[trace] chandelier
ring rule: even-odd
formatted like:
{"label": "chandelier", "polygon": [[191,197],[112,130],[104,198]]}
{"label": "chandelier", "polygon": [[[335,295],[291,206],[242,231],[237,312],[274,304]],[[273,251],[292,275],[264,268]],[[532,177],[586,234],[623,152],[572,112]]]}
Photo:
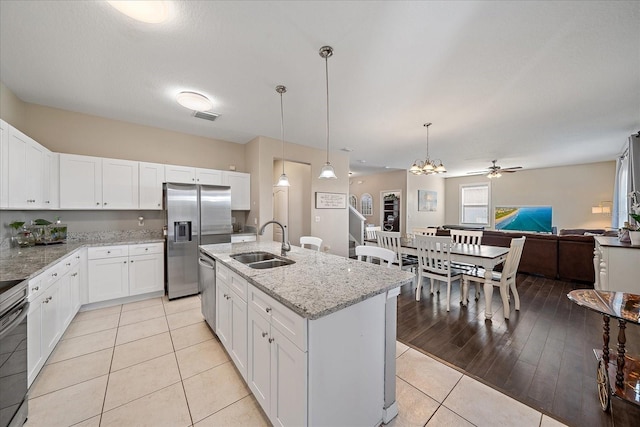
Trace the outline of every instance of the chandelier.
{"label": "chandelier", "polygon": [[429,127],[433,123],[426,123],[423,125],[427,130],[427,157],[423,160],[415,160],[413,164],[408,171],[415,175],[426,175],[443,173],[447,172],[441,160],[431,160],[429,156]]}

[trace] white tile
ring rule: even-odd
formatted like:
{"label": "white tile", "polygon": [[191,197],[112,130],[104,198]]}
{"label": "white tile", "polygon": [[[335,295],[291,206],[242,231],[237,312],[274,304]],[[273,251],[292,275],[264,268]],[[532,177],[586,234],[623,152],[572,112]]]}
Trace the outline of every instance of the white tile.
{"label": "white tile", "polygon": [[440,362],[413,349],[409,349],[397,359],[397,376],[404,380],[437,401],[442,402],[463,375],[461,373]]}
{"label": "white tile", "polygon": [[164,307],[160,304],[136,309],[136,310],[123,311],[120,316],[120,326],[123,326],[165,316]]}
{"label": "white tile", "polygon": [[396,385],[396,399],[398,406],[398,415],[387,425],[393,427],[424,426],[438,408],[440,404],[434,400],[401,379],[397,378]]}
{"label": "white tile", "polygon": [[539,427],[541,420],[541,413],[465,375],[452,391],[443,403],[443,405],[477,426],[492,426],[513,424],[513,420],[518,420],[519,427]]}
{"label": "white tile", "polygon": [[116,346],[114,350],[113,359],[111,367],[112,372],[125,368],[174,352],[169,333],[165,332],[160,334]]}
{"label": "white tile", "polygon": [[174,354],[169,354],[111,373],[110,375],[104,405],[104,411],[112,409],[176,383],[180,382],[180,378],[176,361]]}
{"label": "white tile", "polygon": [[167,315],[176,313],[201,307],[201,301],[198,296],[194,296],[181,298],[170,301],[165,297],[163,300],[165,311]]}
{"label": "white tile", "polygon": [[103,350],[69,359],[55,363],[45,365],[38,375],[34,383],[29,390],[29,394],[31,398],[37,397],[73,385],[108,374],[111,363],[113,348]]}
{"label": "white tile", "polygon": [[229,357],[223,347],[221,343],[213,339],[209,340],[175,352],[178,362],[181,376],[183,380],[197,374],[205,371],[228,361]]}
{"label": "white tile", "polygon": [[97,416],[90,418],[79,423],[73,425],[73,427],[100,427],[100,423],[101,415],[97,415]]}
{"label": "white tile", "polygon": [[403,353],[407,351],[410,347],[398,341],[396,341],[396,358],[400,357]]}
{"label": "white tile", "polygon": [[168,314],[166,317],[168,323],[171,330],[194,324],[204,323],[204,318],[199,307],[183,311],[172,314]]}
{"label": "white tile", "polygon": [[158,334],[163,333],[168,331],[168,325],[165,317],[158,318],[152,319],[149,320],[119,327],[116,341],[116,345],[119,345]]}
{"label": "white tile", "polygon": [[[474,425],[460,416],[443,406],[440,406],[436,412],[426,425],[426,427],[473,427]],[[513,425],[513,423],[509,423],[511,424],[506,425]]]}
{"label": "white tile", "polygon": [[100,427],[111,426],[165,426],[186,427],[191,425],[191,420],[182,384],[178,383],[152,393],[111,410],[103,413]]}
{"label": "white tile", "polygon": [[271,424],[266,416],[253,396],[249,395],[195,424],[194,427],[240,426],[265,427],[271,426]]}
{"label": "white tile", "polygon": [[161,297],[156,297],[158,298],[153,298],[134,302],[122,305],[122,313],[129,311],[136,310],[143,308],[147,308],[153,306],[163,306],[163,302]]}
{"label": "white tile", "polygon": [[67,426],[84,421],[101,413],[107,382],[107,375],[71,386],[58,391],[34,398],[29,400],[29,410],[27,427],[55,426]]}
{"label": "white tile", "polygon": [[566,425],[559,421],[555,420],[555,419],[543,414],[542,416],[542,420],[540,426],[541,427],[561,427],[566,426]]}
{"label": "white tile", "polygon": [[72,321],[73,322],[89,320],[120,313],[121,311],[121,305],[116,305],[109,307],[103,308],[78,312]]}
{"label": "white tile", "polygon": [[212,331],[206,322],[200,322],[176,329],[170,331],[175,350],[179,350],[198,343],[206,341],[213,338],[217,339]]}
{"label": "white tile", "polygon": [[46,364],[55,363],[64,360],[112,347],[114,346],[117,330],[116,328],[65,340],[59,341],[52,354],[47,361]]}
{"label": "white tile", "polygon": [[118,327],[120,315],[118,312],[117,314],[113,314],[96,318],[73,322],[69,326],[61,339],[63,340],[106,330]]}
{"label": "white tile", "polygon": [[215,413],[229,405],[249,395],[251,393],[242,378],[232,365],[231,361],[223,364],[189,378],[183,381],[189,407],[194,422],[199,421]]}

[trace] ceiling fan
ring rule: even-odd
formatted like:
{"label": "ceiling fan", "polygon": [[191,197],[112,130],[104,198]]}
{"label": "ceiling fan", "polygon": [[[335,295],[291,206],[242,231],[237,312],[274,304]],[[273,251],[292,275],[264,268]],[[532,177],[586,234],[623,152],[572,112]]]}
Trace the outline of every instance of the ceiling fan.
{"label": "ceiling fan", "polygon": [[507,168],[503,168],[496,164],[497,160],[492,160],[492,165],[487,168],[487,170],[482,171],[470,172],[466,174],[471,175],[478,175],[485,174],[489,178],[498,178],[502,176],[502,173],[513,173],[522,168],[521,166],[511,167]]}

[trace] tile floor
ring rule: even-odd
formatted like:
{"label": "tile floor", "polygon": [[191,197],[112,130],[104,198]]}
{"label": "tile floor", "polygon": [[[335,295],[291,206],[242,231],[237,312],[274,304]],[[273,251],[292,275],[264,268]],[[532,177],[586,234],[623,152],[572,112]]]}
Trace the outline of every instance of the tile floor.
{"label": "tile floor", "polygon": [[[205,323],[200,313],[199,296],[172,301],[160,298],[78,313],[30,389],[28,427],[56,426],[269,426],[268,421],[219,342]],[[402,344],[397,342],[397,397],[400,414],[388,425],[397,426],[482,426],[486,425],[555,426],[562,424],[512,399],[442,363]]]}

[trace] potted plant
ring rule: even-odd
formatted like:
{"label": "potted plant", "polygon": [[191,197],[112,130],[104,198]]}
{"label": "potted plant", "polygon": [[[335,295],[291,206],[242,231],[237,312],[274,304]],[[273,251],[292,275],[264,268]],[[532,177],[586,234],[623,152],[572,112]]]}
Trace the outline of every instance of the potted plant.
{"label": "potted plant", "polygon": [[9,227],[13,230],[12,233],[10,240],[10,247],[14,248],[19,246],[17,236],[18,232],[21,230],[25,223],[24,221],[14,221],[9,224]]}

